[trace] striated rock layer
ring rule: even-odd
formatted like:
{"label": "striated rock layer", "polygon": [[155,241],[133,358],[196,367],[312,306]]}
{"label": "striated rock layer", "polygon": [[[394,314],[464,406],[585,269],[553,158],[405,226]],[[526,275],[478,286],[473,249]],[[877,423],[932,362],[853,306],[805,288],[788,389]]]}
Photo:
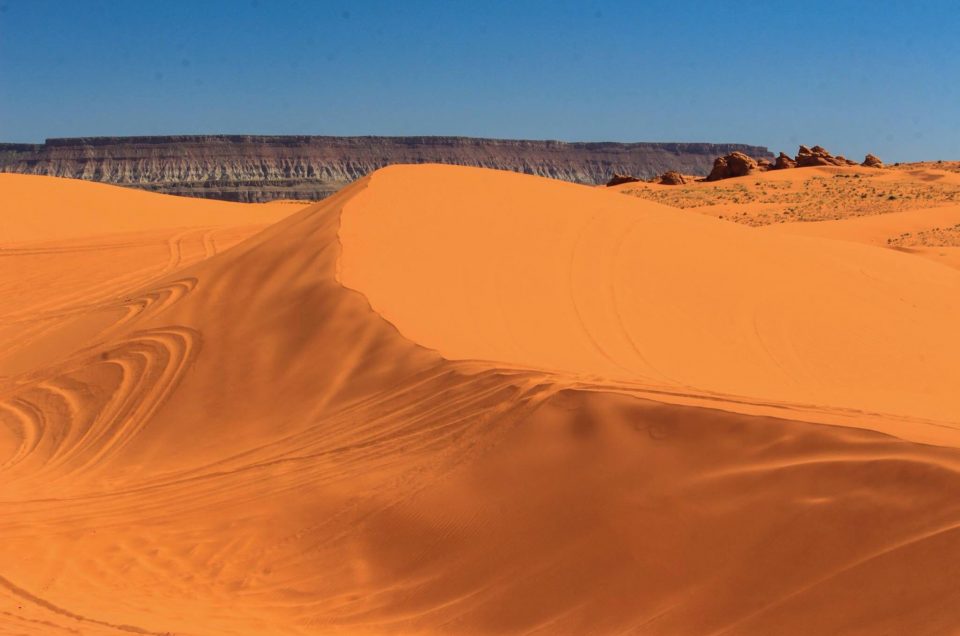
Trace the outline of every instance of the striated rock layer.
{"label": "striated rock layer", "polygon": [[0,144],[0,171],[84,179],[140,188],[170,194],[249,202],[283,199],[320,199],[362,176],[390,164],[440,163],[501,169],[585,184],[605,184],[615,172],[649,179],[671,168],[686,174],[707,175],[716,156],[740,151],[757,158],[773,156],[766,148],[741,144],[576,142],[513,140],[454,137],[231,136],[176,136],[49,139],[43,144]]}

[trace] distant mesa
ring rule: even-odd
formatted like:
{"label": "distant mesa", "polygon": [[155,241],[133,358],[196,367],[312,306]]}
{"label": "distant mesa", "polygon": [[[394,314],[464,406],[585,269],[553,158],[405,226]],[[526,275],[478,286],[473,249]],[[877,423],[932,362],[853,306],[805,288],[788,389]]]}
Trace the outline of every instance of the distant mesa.
{"label": "distant mesa", "polygon": [[758,158],[773,157],[766,147],[738,144],[647,142],[625,143],[444,137],[195,135],[191,136],[109,137],[49,139],[43,144],[0,144],[0,172],[55,176],[102,182],[170,194],[256,203],[276,199],[319,200],[375,170],[394,164],[449,164],[511,171],[589,185],[607,184],[611,174],[634,175],[639,180],[653,179],[669,170],[702,177],[708,173],[715,157],[737,151]]}

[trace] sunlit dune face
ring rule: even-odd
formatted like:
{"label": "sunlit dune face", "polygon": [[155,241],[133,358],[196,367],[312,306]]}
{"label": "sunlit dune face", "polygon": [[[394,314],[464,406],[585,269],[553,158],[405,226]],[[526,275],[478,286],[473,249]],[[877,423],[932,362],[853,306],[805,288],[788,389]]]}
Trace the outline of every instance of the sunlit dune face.
{"label": "sunlit dune face", "polygon": [[340,281],[368,296],[374,308],[410,338],[454,359],[480,359],[554,371],[589,381],[634,382],[678,390],[802,404],[810,403],[939,419],[955,419],[960,410],[960,394],[952,390],[960,381],[960,335],[948,325],[960,323],[960,272],[888,250],[760,232],[707,217],[594,189],[504,173],[438,166],[390,169],[374,174],[367,188],[345,206],[340,236],[344,246]]}

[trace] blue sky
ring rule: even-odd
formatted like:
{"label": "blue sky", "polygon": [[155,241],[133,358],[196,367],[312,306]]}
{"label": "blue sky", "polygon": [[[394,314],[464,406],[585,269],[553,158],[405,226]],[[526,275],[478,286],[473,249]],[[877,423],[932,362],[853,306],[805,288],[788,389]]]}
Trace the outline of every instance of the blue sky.
{"label": "blue sky", "polygon": [[793,152],[798,143],[818,144],[858,159],[869,150],[887,160],[960,159],[960,2],[707,2],[467,2],[304,2],[276,0],[128,0],[0,0],[0,141],[32,141],[61,136],[197,133],[447,135],[576,140],[745,142]]}

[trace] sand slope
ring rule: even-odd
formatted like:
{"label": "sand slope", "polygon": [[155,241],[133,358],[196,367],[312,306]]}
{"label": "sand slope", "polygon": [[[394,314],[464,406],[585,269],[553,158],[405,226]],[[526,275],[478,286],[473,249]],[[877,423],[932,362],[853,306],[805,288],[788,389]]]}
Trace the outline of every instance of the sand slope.
{"label": "sand slope", "polygon": [[0,224],[0,337],[0,386],[6,376],[67,353],[75,344],[152,306],[151,312],[163,305],[158,297],[134,298],[128,294],[168,274],[226,249],[303,206],[287,204],[247,205],[166,196],[75,180],[0,173],[0,194],[4,210]]}
{"label": "sand slope", "polygon": [[455,359],[486,359],[563,372],[578,378],[640,382],[670,389],[784,403],[809,404],[955,422],[960,412],[960,331],[960,273],[908,255],[843,242],[821,241],[768,233],[628,197],[516,175],[436,167],[428,171],[389,169],[376,173],[369,187],[347,205],[340,235],[344,243],[341,281],[365,293],[376,310],[412,339]]}
{"label": "sand slope", "polygon": [[170,268],[169,254],[142,251],[142,260],[159,260],[158,272],[109,285],[108,297],[45,283],[33,301],[95,317],[32,336],[0,372],[0,633],[353,634],[633,633],[672,634],[946,633],[960,625],[960,501],[960,452],[955,448],[956,402],[949,388],[957,271],[907,254],[831,240],[777,236],[593,189],[477,169],[422,166],[383,170],[217,254],[199,254]]}

